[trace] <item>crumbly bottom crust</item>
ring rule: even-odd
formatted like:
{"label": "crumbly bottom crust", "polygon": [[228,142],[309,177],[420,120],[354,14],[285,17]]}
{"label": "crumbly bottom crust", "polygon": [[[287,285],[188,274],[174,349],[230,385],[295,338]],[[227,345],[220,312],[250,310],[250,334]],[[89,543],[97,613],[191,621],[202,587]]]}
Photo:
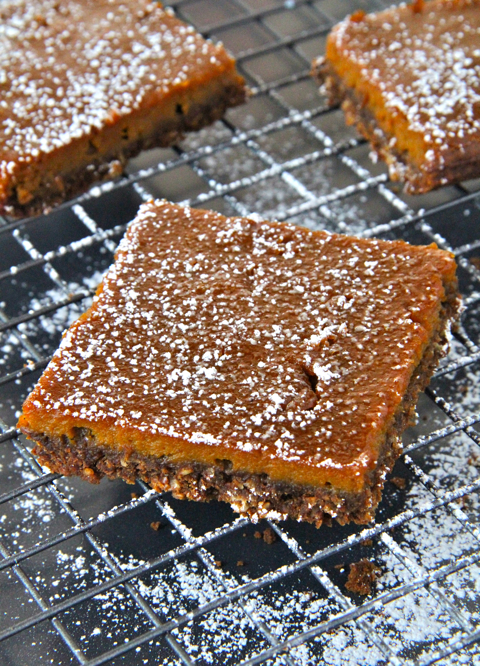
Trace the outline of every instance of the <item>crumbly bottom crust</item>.
{"label": "crumbly bottom crust", "polygon": [[[80,194],[85,191],[93,184],[119,177],[129,159],[136,156],[143,150],[155,147],[168,147],[180,141],[188,131],[196,131],[214,122],[223,116],[227,109],[244,103],[246,96],[246,89],[238,84],[225,85],[221,93],[210,98],[207,103],[192,103],[187,113],[183,113],[180,104],[173,120],[160,118],[154,132],[134,141],[123,141],[114,154],[102,155],[92,155],[92,162],[85,168],[71,169],[67,172],[59,174],[53,182],[43,182],[39,188],[31,192],[33,198],[25,204],[19,202],[16,187],[5,202],[0,202],[0,213],[6,214],[12,217],[27,217],[49,212],[53,206]],[[89,142],[89,136],[84,140]]]}
{"label": "crumbly bottom crust", "polygon": [[404,182],[404,191],[408,194],[423,194],[439,187],[465,180],[478,177],[480,170],[480,154],[472,159],[464,159],[460,161],[448,163],[448,154],[444,155],[445,164],[424,165],[420,168],[410,160],[408,153],[398,151],[392,136],[387,136],[377,124],[374,114],[364,105],[362,100],[358,98],[353,89],[346,87],[329,62],[320,57],[314,64],[312,74],[328,95],[330,106],[341,105],[345,115],[347,123],[356,127],[357,131],[369,141],[375,154],[386,162],[391,180]]}
{"label": "crumbly bottom crust", "polygon": [[381,448],[377,465],[368,478],[365,489],[359,493],[339,491],[332,487],[316,488],[272,480],[265,474],[255,474],[234,470],[229,460],[217,460],[215,466],[192,462],[175,463],[164,457],[160,458],[100,445],[88,429],[78,427],[72,440],[66,436],[51,437],[44,433],[26,432],[29,437],[38,443],[34,451],[41,463],[53,471],[67,476],[75,475],[96,484],[105,476],[112,479],[121,478],[132,485],[139,477],[159,492],[170,491],[175,498],[199,501],[221,500],[230,503],[234,510],[255,522],[262,518],[278,520],[289,518],[313,523],[318,527],[334,518],[342,525],[351,521],[364,525],[372,520],[380,498],[386,475],[392,468],[401,451],[400,437],[404,429],[414,422],[416,404],[419,392],[425,388],[439,360],[446,352],[450,323],[458,314],[459,300],[455,284],[446,285],[447,299],[443,306],[438,327],[411,379],[409,387],[395,416],[387,431],[385,440]]}

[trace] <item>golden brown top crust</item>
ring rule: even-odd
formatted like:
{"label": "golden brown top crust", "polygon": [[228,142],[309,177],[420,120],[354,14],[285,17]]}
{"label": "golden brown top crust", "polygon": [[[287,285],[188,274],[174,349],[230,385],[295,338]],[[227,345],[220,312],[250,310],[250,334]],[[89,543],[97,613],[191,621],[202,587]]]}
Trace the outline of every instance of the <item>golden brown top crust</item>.
{"label": "golden brown top crust", "polygon": [[406,119],[410,130],[419,134],[425,141],[425,162],[436,163],[448,154],[450,161],[463,160],[480,152],[480,0],[434,0],[430,2],[419,2],[344,21],[333,29],[327,45],[327,57],[337,69],[347,70],[351,68],[359,74],[355,86],[361,88],[361,80],[371,88],[379,91],[386,110],[394,118],[399,115]]}
{"label": "golden brown top crust", "polygon": [[119,248],[115,264],[110,269],[91,309],[65,334],[60,348],[25,405],[21,425],[37,432],[60,433],[74,426],[91,427],[100,442],[139,441],[165,437],[189,442],[194,455],[195,447],[216,447],[216,457],[228,458],[232,450],[263,461],[264,472],[275,466],[280,477],[282,464],[331,478],[350,478],[362,486],[365,472],[375,466],[384,433],[407,388],[412,373],[435,326],[444,292],[443,282],[455,281],[455,263],[451,255],[434,247],[414,247],[402,242],[365,240],[303,229],[292,225],[234,218],[159,201],[143,205]]}
{"label": "golden brown top crust", "polygon": [[14,171],[16,162],[36,162],[42,154],[51,152],[108,124],[142,106],[157,103],[177,90],[183,90],[191,84],[206,81],[234,68],[234,62],[221,45],[213,45],[156,3],[149,4],[143,0],[9,0],[0,6],[0,182]]}

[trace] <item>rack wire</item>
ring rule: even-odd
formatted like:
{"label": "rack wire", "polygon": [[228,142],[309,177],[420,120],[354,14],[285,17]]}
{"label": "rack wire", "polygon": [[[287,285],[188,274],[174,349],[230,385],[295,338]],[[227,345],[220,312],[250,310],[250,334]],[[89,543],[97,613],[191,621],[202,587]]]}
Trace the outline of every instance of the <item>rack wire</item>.
{"label": "rack wire", "polygon": [[[179,16],[196,25],[205,36],[223,40],[233,53],[253,92],[248,104],[230,111],[223,120],[167,150],[152,150],[133,160],[122,180],[97,186],[40,219],[0,220],[0,412],[2,432],[0,436],[0,660],[1,664],[189,664],[471,664],[480,663],[480,500],[480,179],[414,198],[406,196],[389,180],[384,166],[370,162],[366,143],[345,126],[340,111],[328,108],[309,75],[311,58],[323,52],[326,33],[335,22],[359,6],[369,11],[384,7],[379,1],[289,0],[177,0],[170,3]],[[251,524],[221,504],[193,504],[157,494],[139,481],[133,489],[122,482],[103,482],[96,487],[43,470],[14,426],[22,402],[53,354],[64,328],[83,311],[140,201],[160,196],[231,214],[253,213],[337,232],[436,244],[456,254],[465,311],[451,350],[419,404],[419,423],[406,433],[404,452],[387,484],[375,523],[365,528],[356,526],[321,528],[291,522]],[[363,598],[345,589],[350,564],[364,558],[374,561],[381,573],[371,594]]]}

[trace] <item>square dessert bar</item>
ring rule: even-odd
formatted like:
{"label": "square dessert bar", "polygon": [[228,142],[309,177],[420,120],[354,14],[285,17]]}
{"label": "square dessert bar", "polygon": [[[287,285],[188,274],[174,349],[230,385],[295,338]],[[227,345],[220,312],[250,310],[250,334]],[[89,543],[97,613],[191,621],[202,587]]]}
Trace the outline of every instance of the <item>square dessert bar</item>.
{"label": "square dessert bar", "polygon": [[425,3],[418,0],[411,5],[403,5],[370,15],[357,12],[333,28],[327,39],[326,56],[314,62],[313,72],[318,81],[325,86],[331,104],[342,104],[348,123],[354,125],[370,142],[374,152],[387,162],[391,179],[405,181],[405,191],[410,194],[423,193],[440,186],[480,176],[480,0],[433,0]]}
{"label": "square dessert bar", "polygon": [[56,354],[24,405],[19,428],[37,443],[35,451],[41,463],[53,471],[97,482],[104,476],[134,482],[138,476],[159,491],[170,490],[178,498],[227,501],[237,511],[254,519],[291,517],[320,524],[325,520],[368,522],[373,517],[386,476],[401,451],[400,434],[413,419],[417,394],[425,387],[445,346],[450,320],[456,316],[459,303],[453,255],[434,246],[415,247],[401,241],[366,240],[314,231],[288,224],[224,217],[217,213],[157,201],[143,205],[119,247],[115,261],[100,286],[92,306],[66,333]]}
{"label": "square dessert bar", "polygon": [[0,8],[0,212],[18,216],[35,214],[82,191],[94,182],[119,176],[128,158],[149,147],[172,145],[187,131],[196,130],[220,118],[226,109],[244,101],[246,93],[244,80],[236,71],[234,60],[221,45],[212,44],[157,3],[137,0],[8,0]]}

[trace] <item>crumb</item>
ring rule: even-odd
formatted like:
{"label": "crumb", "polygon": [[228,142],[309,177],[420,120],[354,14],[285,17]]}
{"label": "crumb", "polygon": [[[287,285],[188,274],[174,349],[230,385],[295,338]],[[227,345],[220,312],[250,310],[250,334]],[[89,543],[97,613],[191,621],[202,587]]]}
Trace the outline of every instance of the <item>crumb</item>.
{"label": "crumb", "polygon": [[139,494],[135,492],[131,492],[130,494],[132,499],[137,499],[141,496]]}
{"label": "crumb", "polygon": [[150,527],[155,531],[157,531],[160,529],[161,525],[160,521],[154,521],[150,523]]}
{"label": "crumb", "polygon": [[220,560],[215,560],[214,565],[215,563],[215,567],[220,568],[222,567],[222,561]]}
{"label": "crumb", "polygon": [[424,9],[424,0],[414,0],[411,5],[410,5],[413,12],[414,13],[422,13]]}
{"label": "crumb", "polygon": [[345,585],[346,589],[360,595],[367,595],[371,594],[372,589],[381,570],[376,565],[365,558],[356,563],[351,564],[348,579]]}
{"label": "crumb", "polygon": [[306,544],[310,544],[310,540],[308,539],[306,539],[305,542]]}
{"label": "crumb", "polygon": [[237,563],[237,567],[243,567],[245,563],[243,560],[238,560]]}
{"label": "crumb", "polygon": [[334,568],[339,570],[342,571],[344,567],[344,565],[342,564],[338,564],[334,565]]}
{"label": "crumb", "polygon": [[248,535],[245,533],[243,533],[242,536],[245,537]]}
{"label": "crumb", "polygon": [[480,256],[473,256],[475,257],[470,257],[469,262],[478,270],[480,270]]}
{"label": "crumb", "polygon": [[478,467],[480,466],[480,462],[479,458],[476,454],[472,454],[467,460],[468,464],[473,466]]}
{"label": "crumb", "polygon": [[402,477],[396,476],[395,477],[391,477],[390,481],[398,488],[403,490],[406,486],[406,479]]}
{"label": "crumb", "polygon": [[262,533],[260,531],[256,530],[254,533],[254,537],[257,539],[261,539],[262,537]]}
{"label": "crumb", "polygon": [[350,19],[353,22],[358,22],[362,21],[365,16],[365,11],[361,10],[357,10],[351,14]]}
{"label": "crumb", "polygon": [[367,538],[361,542],[361,545],[364,546],[368,547],[373,545],[373,541],[371,538]]}
{"label": "crumb", "polygon": [[277,539],[276,535],[273,529],[269,527],[269,528],[265,529],[263,533],[263,541],[268,544],[270,544],[274,543]]}

